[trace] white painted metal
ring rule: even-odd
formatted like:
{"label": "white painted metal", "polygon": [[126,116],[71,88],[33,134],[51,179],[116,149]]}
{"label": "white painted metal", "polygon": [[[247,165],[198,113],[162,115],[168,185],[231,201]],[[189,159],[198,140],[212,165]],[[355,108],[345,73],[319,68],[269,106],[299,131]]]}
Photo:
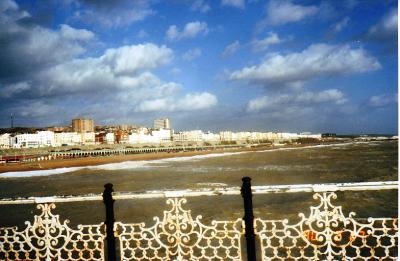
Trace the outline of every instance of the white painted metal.
{"label": "white painted metal", "polygon": [[231,221],[212,221],[210,226],[203,224],[201,215],[193,219],[190,210],[185,210],[182,206],[187,200],[183,198],[169,198],[166,203],[172,207],[168,210],[163,212],[163,218],[155,217],[154,224],[148,227],[143,223],[138,223],[124,224],[118,221],[115,225],[115,234],[119,239],[121,260],[210,260],[242,260],[241,236],[243,235],[243,221],[239,219]]}
{"label": "white painted metal", "polygon": [[[300,221],[290,225],[288,220],[255,219],[255,231],[261,247],[262,260],[397,260],[398,230],[398,218],[355,218],[355,213],[351,212],[346,216],[341,207],[334,205],[332,201],[336,196],[335,191],[397,189],[397,181],[386,182],[354,183],[306,185],[270,186],[254,186],[253,190],[255,194],[324,191],[314,194],[314,198],[320,202],[315,206],[311,206],[309,214],[299,213]],[[208,225],[203,223],[200,216],[193,218],[190,210],[186,210],[181,206],[187,201],[183,196],[224,195],[231,193],[240,194],[239,188],[222,189],[167,191],[151,191],[149,197],[166,197],[171,208],[163,212],[162,218],[154,217],[154,223],[147,227],[145,223],[127,223],[117,222],[114,226],[114,234],[118,238],[121,260],[242,260],[242,242],[244,230],[243,220],[213,221]],[[93,200],[102,200],[101,195],[86,195],[88,196],[50,197],[20,199],[22,203],[5,199],[6,204],[17,204],[38,203],[37,208],[42,212],[34,217],[34,222],[27,221],[24,229],[20,230],[16,227],[0,227],[0,260],[104,260],[105,225],[103,223],[91,225],[80,225],[75,229],[70,228],[67,220],[61,222],[58,215],[53,214],[51,210],[55,208],[55,204],[45,202],[67,202]],[[114,198],[125,199],[146,198],[146,193],[115,193]]]}
{"label": "white painted metal", "polygon": [[289,220],[265,220],[259,218],[255,220],[255,229],[261,245],[261,252],[263,260],[363,260],[397,260],[398,232],[398,218],[377,218],[357,219],[354,212],[350,212],[347,217],[343,212],[341,206],[334,205],[331,201],[337,197],[334,192],[315,193],[313,198],[320,202],[315,206],[311,206],[309,215],[299,213],[300,221],[294,224],[289,224]]}
{"label": "white painted metal", "polygon": [[104,250],[105,228],[103,223],[92,225],[78,225],[77,229],[73,229],[68,226],[69,220],[60,221],[59,216],[52,213],[52,209],[56,207],[54,203],[49,204],[38,204],[37,207],[42,213],[34,216],[34,222],[25,221],[26,226],[22,231],[18,230],[18,227],[0,227],[0,260],[44,260],[48,261],[57,260],[90,260],[99,261],[104,260]]}

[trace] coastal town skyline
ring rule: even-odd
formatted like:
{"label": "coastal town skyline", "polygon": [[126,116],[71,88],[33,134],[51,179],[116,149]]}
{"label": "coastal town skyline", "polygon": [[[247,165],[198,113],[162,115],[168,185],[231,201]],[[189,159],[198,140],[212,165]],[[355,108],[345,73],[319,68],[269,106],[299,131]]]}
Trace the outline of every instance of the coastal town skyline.
{"label": "coastal town skyline", "polygon": [[100,125],[134,124],[150,126],[152,119],[167,115],[172,118],[176,129],[235,130],[265,130],[294,132],[377,133],[397,134],[397,1],[366,2],[349,0],[343,1],[272,0],[266,1],[225,0],[219,1],[196,0],[192,1],[115,1],[111,4],[105,1],[68,0],[58,1],[21,1],[7,0],[0,3],[0,37],[4,39],[0,53],[0,128],[10,127],[10,115],[14,115],[15,126],[58,126],[67,124],[70,118],[86,117],[95,119]]}
{"label": "coastal town skyline", "polygon": [[71,120],[71,125],[50,127],[43,130],[37,129],[28,131],[25,129],[11,128],[9,133],[4,133],[0,132],[0,154],[2,149],[11,149],[53,147],[96,145],[106,144],[109,145],[115,144],[136,145],[167,145],[169,146],[186,144],[207,145],[231,145],[241,143],[274,143],[278,144],[279,142],[306,139],[310,139],[314,141],[324,138],[331,138],[337,136],[331,133],[325,134],[298,133],[276,132],[253,132],[247,131],[241,132],[237,132],[230,130],[226,130],[215,133],[209,131],[197,130],[176,131],[172,128],[170,118],[160,118],[154,119],[153,126],[149,127],[129,125],[105,126],[95,126],[93,119],[76,118]]}
{"label": "coastal town skyline", "polygon": [[336,133],[327,129],[319,132],[313,132],[308,129],[293,129],[289,131],[285,129],[274,129],[268,128],[258,129],[254,129],[242,127],[230,129],[223,127],[219,129],[213,129],[205,127],[201,128],[191,129],[184,126],[180,128],[176,128],[172,125],[170,117],[159,117],[151,120],[150,124],[140,124],[134,123],[118,122],[111,124],[98,124],[98,122],[88,117],[75,118],[64,124],[55,125],[33,126],[20,126],[16,124],[14,116],[11,114],[9,121],[9,126],[4,127],[0,127],[0,131],[4,133],[10,132],[11,134],[16,133],[25,133],[28,129],[31,132],[43,130],[48,130],[57,132],[66,131],[73,131],[74,127],[74,121],[78,120],[91,121],[91,126],[93,127],[93,131],[106,128],[123,129],[130,129],[130,130],[143,128],[156,130],[160,128],[156,122],[159,121],[166,120],[167,122],[164,129],[169,129],[178,131],[196,131],[198,130],[208,132],[233,131],[234,132],[261,132],[290,133],[304,134],[319,133],[346,135],[397,135],[397,133],[369,133],[365,132],[353,133]]}

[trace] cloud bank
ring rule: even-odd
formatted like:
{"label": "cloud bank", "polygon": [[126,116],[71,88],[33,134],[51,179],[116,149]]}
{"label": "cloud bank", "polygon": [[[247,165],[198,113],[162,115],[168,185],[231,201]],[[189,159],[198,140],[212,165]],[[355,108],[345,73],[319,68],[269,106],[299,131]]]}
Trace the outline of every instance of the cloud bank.
{"label": "cloud bank", "polygon": [[311,80],[317,77],[329,75],[339,75],[355,73],[359,73],[377,70],[381,68],[381,66],[377,59],[370,55],[363,48],[352,48],[348,45],[313,44],[301,52],[297,52],[286,54],[274,53],[266,57],[260,64],[240,69],[231,73],[229,77],[232,80],[243,80],[253,84],[259,84],[265,86],[285,86],[292,84],[300,83]]}

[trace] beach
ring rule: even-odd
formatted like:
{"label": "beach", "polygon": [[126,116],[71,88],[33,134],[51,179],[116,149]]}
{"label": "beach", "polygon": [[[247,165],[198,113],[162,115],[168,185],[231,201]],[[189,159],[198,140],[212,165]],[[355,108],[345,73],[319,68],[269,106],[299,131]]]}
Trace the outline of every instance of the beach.
{"label": "beach", "polygon": [[271,146],[265,145],[251,146],[236,148],[220,148],[208,150],[189,151],[171,152],[156,152],[136,154],[127,154],[107,156],[93,156],[76,158],[62,159],[58,159],[36,162],[10,163],[0,165],[0,178],[2,173],[47,170],[90,167],[108,164],[132,161],[151,161],[174,158],[199,156],[203,155],[227,153],[261,151],[288,149],[305,148],[317,146],[337,146],[355,143],[361,143],[359,142],[337,142],[331,142],[304,144],[289,144],[282,146]]}
{"label": "beach", "polygon": [[[15,163],[9,163],[0,165],[0,173],[19,171],[46,170],[61,168],[82,167],[89,166],[104,165],[102,164],[117,163],[127,161],[144,161],[180,157],[187,157],[199,155],[204,155],[214,153],[236,152],[249,151],[254,151],[270,149],[274,149],[274,147],[262,146],[246,148],[246,147],[230,149],[219,149],[203,151],[168,152],[146,153],[140,154],[120,155],[106,156],[88,157],[65,159],[57,159],[37,162]],[[298,147],[302,145],[293,145],[290,147]]]}

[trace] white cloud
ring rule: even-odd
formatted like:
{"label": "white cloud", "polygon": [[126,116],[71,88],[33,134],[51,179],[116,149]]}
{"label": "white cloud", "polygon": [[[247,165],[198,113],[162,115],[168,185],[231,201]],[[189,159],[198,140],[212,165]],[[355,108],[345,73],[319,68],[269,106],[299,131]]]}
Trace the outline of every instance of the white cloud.
{"label": "white cloud", "polygon": [[208,23],[196,21],[194,22],[190,22],[186,24],[182,31],[180,31],[176,25],[171,25],[166,32],[166,36],[169,41],[176,41],[189,38],[193,38],[200,34],[205,35],[209,32],[209,30],[207,24]]}
{"label": "white cloud", "polygon": [[4,97],[7,98],[19,93],[29,90],[31,87],[29,83],[25,82],[19,82],[17,83],[8,85],[3,88],[2,89],[0,93],[0,97]]}
{"label": "white cloud", "polygon": [[66,24],[62,24],[60,30],[60,32],[63,38],[70,40],[77,40],[86,41],[91,40],[95,37],[94,33],[88,30],[84,29],[77,29],[70,26]]}
{"label": "white cloud", "polygon": [[52,66],[81,54],[86,50],[86,42],[94,37],[93,33],[87,30],[73,28],[67,25],[61,25],[60,30],[52,30],[36,24],[31,24],[27,25],[20,20],[23,18],[30,17],[30,14],[20,9],[18,5],[13,1],[1,1],[0,12],[0,36],[1,40],[0,57],[0,68],[7,68],[7,70],[0,71],[0,78],[4,79],[16,77],[20,78],[26,78],[45,67]]}
{"label": "white cloud", "polygon": [[144,70],[153,69],[167,63],[171,60],[173,55],[172,50],[164,46],[159,47],[153,44],[147,43],[149,44],[141,44],[137,45],[125,46],[114,49],[108,49],[105,53],[100,59],[103,63],[109,65],[113,71],[117,74],[125,74],[136,73],[137,71]]}
{"label": "white cloud", "polygon": [[368,38],[375,40],[393,40],[393,41],[397,39],[398,23],[398,17],[397,12],[398,14],[397,7],[396,9],[392,9],[389,13],[384,16],[379,23],[373,26],[369,29],[368,34],[367,33]]}
{"label": "white cloud", "polygon": [[235,53],[240,49],[240,45],[239,41],[236,40],[236,41],[232,43],[225,47],[224,51],[222,52],[221,56],[225,58],[231,56]]}
{"label": "white cloud", "polygon": [[184,97],[180,98],[175,97],[155,99],[151,100],[147,100],[142,102],[137,106],[136,111],[146,112],[149,111],[189,111],[207,109],[212,107],[217,104],[217,99],[214,95],[207,92],[201,93],[187,93]]}
{"label": "white cloud", "polygon": [[[60,62],[65,59],[71,58],[84,52],[85,50],[82,46],[69,41],[64,38],[60,32],[54,31],[41,27],[35,27],[28,35],[28,39],[23,43],[21,43],[20,48],[31,54],[32,54],[41,60],[45,60],[49,59]],[[50,53],[49,51],[54,51],[54,53]]]}
{"label": "white cloud", "polygon": [[221,3],[221,5],[225,6],[229,6],[243,9],[244,7],[245,9],[245,1],[243,0],[222,0]]}
{"label": "white cloud", "polygon": [[10,20],[14,21],[18,20],[22,18],[30,17],[29,13],[25,11],[20,9],[18,4],[15,1],[11,0],[2,0],[4,1],[0,1],[0,6],[1,20],[9,22]]}
{"label": "white cloud", "polygon": [[332,26],[332,30],[336,33],[340,32],[341,31],[347,26],[349,21],[350,21],[350,18],[349,17],[345,17],[342,19],[337,23]]}
{"label": "white cloud", "polygon": [[398,98],[397,94],[395,95],[387,95],[383,94],[385,95],[379,95],[370,97],[368,104],[371,107],[377,107],[375,108],[385,107],[392,104],[397,102]]}
{"label": "white cloud", "polygon": [[75,12],[75,19],[85,23],[99,25],[110,28],[113,27],[119,27],[128,26],[138,21],[142,21],[149,16],[156,14],[149,4],[152,2],[145,0],[137,0],[133,1],[129,0],[109,1],[98,1],[76,0],[77,6],[82,8]]}
{"label": "white cloud", "polygon": [[191,6],[191,10],[195,11],[199,11],[203,13],[205,13],[209,11],[211,9],[209,5],[203,0],[195,0]]}
{"label": "white cloud", "polygon": [[301,93],[294,98],[295,103],[296,102],[309,104],[314,103],[335,102],[337,104],[342,104],[346,102],[346,98],[345,100],[344,95],[340,90],[334,89],[329,89],[317,93],[309,92],[307,92]]}
{"label": "white cloud", "polygon": [[291,53],[284,55],[277,53],[271,54],[264,59],[259,65],[244,68],[240,70],[230,73],[230,80],[245,80],[251,83],[267,85],[271,84],[276,85],[282,84],[284,85],[307,81],[319,76],[330,75],[339,75],[355,73],[359,73],[376,70],[382,68],[377,59],[371,56],[363,48],[352,48],[347,45],[338,45],[314,44],[301,52],[295,53]]}
{"label": "white cloud", "polygon": [[[84,99],[91,100],[88,108],[100,103],[109,108],[118,104],[118,110],[143,112],[160,110],[175,111],[191,111],[209,108],[217,104],[217,97],[207,92],[182,94],[183,87],[179,84],[174,82],[165,82],[154,75],[151,71],[169,62],[173,54],[169,48],[149,43],[121,47],[106,50],[102,56],[76,59],[52,67],[37,74],[32,85],[24,82],[18,84],[7,86],[9,97],[23,91],[29,90],[39,98],[73,97],[77,100]],[[40,117],[41,113],[36,115]]]}
{"label": "white cloud", "polygon": [[39,74],[40,88],[40,93],[44,95],[49,95],[53,93],[81,91],[97,90],[98,92],[122,89],[134,89],[147,87],[151,90],[163,84],[158,78],[148,71],[159,67],[169,62],[173,55],[172,50],[164,46],[159,46],[150,43],[144,44],[125,46],[106,50],[104,54],[97,58],[92,58],[78,59],[55,66]]}
{"label": "white cloud", "polygon": [[256,39],[251,42],[251,44],[254,52],[255,51],[263,51],[267,49],[270,45],[281,43],[282,41],[277,34],[273,32],[269,32],[267,37],[263,39],[260,40]]}
{"label": "white cloud", "polygon": [[195,110],[206,109],[214,106],[217,104],[217,100],[216,96],[212,94],[207,92],[202,92],[204,93],[190,93],[186,95],[185,96],[185,97],[177,102],[177,107],[181,110]]}
{"label": "white cloud", "polygon": [[314,6],[305,6],[294,4],[288,0],[271,0],[267,6],[267,21],[271,24],[276,25],[280,25],[292,22],[296,22],[301,20],[307,17],[314,15],[318,12],[318,7]]}
{"label": "white cloud", "polygon": [[19,9],[18,4],[15,2],[11,0],[4,0],[0,2],[0,12],[9,11],[15,11]]}
{"label": "white cloud", "polygon": [[[0,1],[0,36],[2,43],[0,50],[0,68],[4,68],[0,73],[0,103],[5,114],[16,113],[20,120],[30,124],[34,123],[43,124],[65,124],[65,120],[75,116],[84,115],[100,119],[112,119],[117,122],[122,119],[131,121],[133,117],[145,117],[143,113],[134,114],[141,102],[166,99],[175,105],[169,109],[173,111],[192,110],[200,110],[215,105],[217,101],[216,97],[208,92],[200,93],[191,93],[178,83],[161,79],[154,71],[169,63],[173,58],[173,51],[165,46],[149,43],[109,48],[99,55],[90,57],[86,51],[88,42],[97,37],[89,30],[74,28],[68,25],[62,25],[56,30],[46,28],[31,21],[23,22],[18,20],[30,15],[20,9],[14,1]],[[208,33],[206,23],[193,22],[184,27],[179,36],[185,38]],[[114,19],[112,26],[119,26]],[[100,1],[92,4],[98,5]],[[175,68],[175,73],[180,69]]]}
{"label": "white cloud", "polygon": [[187,61],[190,61],[201,56],[202,52],[200,48],[194,48],[189,50],[183,54],[182,58]]}
{"label": "white cloud", "polygon": [[249,101],[247,108],[247,111],[251,112],[255,112],[265,110],[269,110],[273,111],[278,110],[284,107],[304,107],[311,106],[316,104],[325,103],[334,103],[339,105],[345,103],[346,101],[344,94],[340,91],[336,89],[329,89],[324,91],[316,92],[311,92],[309,91],[300,93],[290,94],[285,94],[274,96],[263,96]]}

